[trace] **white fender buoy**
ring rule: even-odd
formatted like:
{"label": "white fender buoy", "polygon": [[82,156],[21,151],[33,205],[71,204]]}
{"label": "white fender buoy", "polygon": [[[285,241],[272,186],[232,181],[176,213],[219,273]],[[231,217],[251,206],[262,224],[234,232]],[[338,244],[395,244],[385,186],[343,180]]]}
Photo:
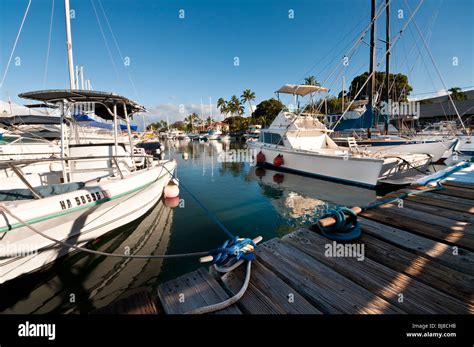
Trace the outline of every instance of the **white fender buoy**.
{"label": "white fender buoy", "polygon": [[187,152],[183,152],[182,157],[186,162],[189,158],[189,153]]}
{"label": "white fender buoy", "polygon": [[176,198],[179,197],[179,187],[173,181],[169,181],[171,182],[164,188],[164,195],[166,199]]}

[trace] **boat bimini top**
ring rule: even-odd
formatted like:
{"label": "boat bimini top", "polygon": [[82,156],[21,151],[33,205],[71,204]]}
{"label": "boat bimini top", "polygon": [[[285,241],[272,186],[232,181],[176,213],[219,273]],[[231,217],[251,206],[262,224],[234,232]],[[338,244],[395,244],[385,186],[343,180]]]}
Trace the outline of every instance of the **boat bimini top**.
{"label": "boat bimini top", "polygon": [[63,89],[61,90],[44,90],[28,92],[19,94],[19,97],[43,102],[47,104],[54,104],[66,101],[72,103],[94,103],[94,113],[99,117],[106,120],[110,120],[114,118],[114,106],[120,106],[124,105],[126,107],[116,107],[117,117],[123,119],[130,115],[130,117],[139,112],[145,112],[147,111],[145,107],[127,98],[114,93],[88,90],[75,90]]}
{"label": "boat bimini top", "polygon": [[328,89],[320,86],[310,85],[304,85],[286,84],[276,91],[276,93],[288,94],[301,96],[305,96],[312,93],[321,92],[328,92]]}

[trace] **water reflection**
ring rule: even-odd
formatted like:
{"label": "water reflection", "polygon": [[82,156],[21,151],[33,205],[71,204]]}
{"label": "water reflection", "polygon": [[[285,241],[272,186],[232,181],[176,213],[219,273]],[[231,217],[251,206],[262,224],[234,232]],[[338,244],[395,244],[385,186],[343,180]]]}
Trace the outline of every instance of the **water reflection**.
{"label": "water reflection", "polygon": [[376,191],[357,187],[343,185],[336,183],[288,173],[284,173],[273,170],[252,167],[249,172],[248,177],[256,181],[260,185],[262,194],[270,198],[278,214],[287,220],[288,224],[296,227],[303,226],[314,223],[318,218],[326,213],[328,209],[338,205],[347,206],[363,206],[367,205],[377,197]]}
{"label": "water reflection", "polygon": [[[243,150],[247,147],[241,143],[212,141],[205,142],[179,141],[165,141],[163,155],[176,159],[178,163],[177,173],[180,180],[231,232],[242,237],[254,237],[260,235],[266,240],[283,235],[314,222],[327,208],[335,205],[364,206],[376,198],[377,191],[359,188],[297,175],[252,167],[250,161],[223,162],[221,155],[231,150]],[[202,266],[196,259],[138,260],[94,256],[82,253],[74,253],[59,260],[50,268],[7,283],[0,287],[0,312],[9,313],[87,313],[127,296],[142,288],[152,289],[159,283],[176,277]],[[228,238],[185,190],[181,189],[181,197],[185,203],[172,210],[160,202],[142,219],[114,231],[95,241],[91,247],[109,252],[123,253],[128,246],[131,254],[170,254],[202,251],[217,248]]]}
{"label": "water reflection", "polygon": [[[86,313],[105,306],[128,295],[141,288],[148,287],[154,283],[160,272],[162,260],[133,260],[129,258],[120,258],[100,256],[77,252],[61,259],[45,270],[8,282],[0,287],[0,294],[2,298],[0,309],[1,313]],[[168,246],[173,216],[173,210],[166,208],[161,201],[145,216],[137,222],[131,223],[110,233],[87,247],[111,253],[146,254],[165,254]]]}

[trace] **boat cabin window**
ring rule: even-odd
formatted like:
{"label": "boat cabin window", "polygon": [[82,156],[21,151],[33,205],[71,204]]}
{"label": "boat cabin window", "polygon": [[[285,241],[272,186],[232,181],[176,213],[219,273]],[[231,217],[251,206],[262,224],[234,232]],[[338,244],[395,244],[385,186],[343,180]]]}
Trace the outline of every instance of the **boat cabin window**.
{"label": "boat cabin window", "polygon": [[280,135],[278,134],[267,132],[262,132],[264,133],[260,133],[259,140],[261,142],[277,145],[283,145],[283,141]]}

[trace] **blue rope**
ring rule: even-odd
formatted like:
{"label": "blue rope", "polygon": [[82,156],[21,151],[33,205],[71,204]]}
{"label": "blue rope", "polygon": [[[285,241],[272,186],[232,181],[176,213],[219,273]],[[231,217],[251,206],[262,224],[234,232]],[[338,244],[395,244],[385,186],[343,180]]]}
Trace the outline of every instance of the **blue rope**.
{"label": "blue rope", "polygon": [[222,265],[226,263],[230,259],[234,257],[237,261],[243,259],[251,262],[254,258],[254,254],[251,252],[246,253],[241,249],[250,243],[255,249],[256,245],[251,239],[246,238],[239,240],[238,236],[230,240],[226,240],[222,246],[216,250],[211,252],[211,254],[213,257],[213,264]]}
{"label": "blue rope", "polygon": [[326,215],[321,218],[333,217],[337,222],[331,226],[327,227],[318,226],[322,234],[326,237],[332,240],[339,241],[348,241],[353,240],[361,236],[361,229],[360,224],[357,219],[357,215],[350,209],[346,207],[340,207],[336,208],[330,209]]}

